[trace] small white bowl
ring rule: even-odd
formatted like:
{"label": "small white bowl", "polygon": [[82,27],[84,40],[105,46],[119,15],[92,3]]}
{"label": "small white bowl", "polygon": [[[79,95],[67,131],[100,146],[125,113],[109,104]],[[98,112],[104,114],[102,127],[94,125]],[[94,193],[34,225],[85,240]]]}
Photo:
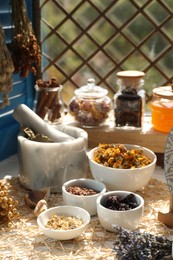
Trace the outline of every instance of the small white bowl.
{"label": "small white bowl", "polygon": [[143,154],[149,158],[150,160],[151,158],[151,164],[148,165],[144,167],[139,168],[127,169],[123,169],[115,168],[104,166],[98,163],[93,160],[94,155],[94,151],[99,148],[98,147],[94,148],[88,152],[89,163],[92,175],[93,175],[94,179],[95,179],[102,182],[106,185],[107,190],[123,190],[135,192],[136,191],[147,185],[153,174],[155,167],[157,158],[154,152],[144,147],[136,145],[124,144],[125,147],[129,150],[134,148],[141,149],[143,150]]}
{"label": "small white bowl", "polygon": [[[63,202],[68,205],[78,206],[81,207],[89,212],[90,215],[92,216],[97,214],[96,201],[99,195],[105,193],[106,191],[106,186],[102,183],[93,179],[90,179],[83,178],[79,179],[75,179],[65,182],[63,186],[62,187],[62,192]],[[71,186],[76,186],[86,188],[90,188],[98,192],[99,193],[97,193],[93,195],[76,195],[72,194],[67,191],[69,187],[73,187]]]}
{"label": "small white bowl", "polygon": [[[39,227],[45,235],[51,238],[58,240],[66,240],[73,239],[77,237],[83,233],[86,229],[90,221],[90,217],[89,213],[85,210],[79,207],[71,206],[57,206],[44,211],[38,216],[37,221]],[[72,216],[82,219],[83,223],[80,227],[74,229],[68,230],[58,230],[50,229],[45,227],[48,221],[51,217],[53,215],[57,215]]]}
{"label": "small white bowl", "polygon": [[[143,216],[144,206],[144,202],[143,198],[139,195],[135,193],[124,191],[109,191],[99,196],[96,203],[97,203],[97,210],[98,218],[101,224],[106,230],[110,231],[115,232],[115,230],[112,225],[117,225],[126,229],[132,230],[136,229],[139,225],[142,217]],[[108,209],[104,206],[107,200],[110,195],[125,196],[129,195],[130,193],[134,194],[139,205],[136,208],[128,210],[121,211]]]}

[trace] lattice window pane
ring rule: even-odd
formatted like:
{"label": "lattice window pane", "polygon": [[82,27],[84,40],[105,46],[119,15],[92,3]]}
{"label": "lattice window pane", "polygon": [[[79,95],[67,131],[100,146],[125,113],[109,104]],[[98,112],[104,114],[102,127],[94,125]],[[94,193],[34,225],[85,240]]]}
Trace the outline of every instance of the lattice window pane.
{"label": "lattice window pane", "polygon": [[76,1],[60,0],[40,0],[41,18],[41,41],[43,53],[43,63],[42,70],[44,79],[56,75],[60,80],[64,87],[63,94],[63,99],[67,103],[73,95],[74,89],[84,85],[89,77],[95,77],[96,83],[108,89],[111,98],[117,90],[115,73],[121,70],[136,69],[144,71],[146,74],[144,87],[150,96],[152,93],[152,89],[157,86],[166,85],[171,83],[173,78],[172,74],[173,68],[173,40],[172,36],[173,20],[173,9],[172,0],[114,0],[110,1],[100,0],[80,0]]}

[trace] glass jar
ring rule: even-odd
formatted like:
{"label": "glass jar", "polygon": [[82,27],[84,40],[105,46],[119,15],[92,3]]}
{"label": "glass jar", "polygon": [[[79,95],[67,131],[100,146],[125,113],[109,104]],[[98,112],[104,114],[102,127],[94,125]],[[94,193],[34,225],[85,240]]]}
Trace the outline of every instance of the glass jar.
{"label": "glass jar", "polygon": [[35,87],[36,92],[35,101],[35,107],[34,109],[36,114],[40,116],[41,118],[49,123],[54,124],[58,124],[62,123],[64,115],[64,105],[61,96],[62,85],[58,84],[55,78],[53,78],[49,81],[47,81],[37,80]]}
{"label": "glass jar", "polygon": [[173,86],[164,86],[160,87],[153,89],[153,93],[152,100],[150,103],[151,111],[152,116],[151,116],[153,128],[157,130],[162,132],[169,133],[171,129],[173,126]]}
{"label": "glass jar", "polygon": [[92,79],[88,79],[87,84],[86,86],[83,86],[76,90],[74,91],[75,95],[70,101],[68,105],[68,110],[69,112],[82,127],[94,127],[98,126],[103,125],[108,118],[112,109],[112,103],[111,99],[107,96],[108,91],[100,86],[96,86],[95,84],[95,80],[91,78]]}
{"label": "glass jar", "polygon": [[143,78],[145,74],[143,72],[139,71],[128,70],[126,71],[121,71],[116,74],[117,78],[117,84],[119,88],[117,92],[114,96],[114,108],[115,124],[117,128],[132,129],[140,129],[142,128],[142,124],[144,112],[145,98],[145,92],[142,88],[142,87],[144,83],[144,79]]}

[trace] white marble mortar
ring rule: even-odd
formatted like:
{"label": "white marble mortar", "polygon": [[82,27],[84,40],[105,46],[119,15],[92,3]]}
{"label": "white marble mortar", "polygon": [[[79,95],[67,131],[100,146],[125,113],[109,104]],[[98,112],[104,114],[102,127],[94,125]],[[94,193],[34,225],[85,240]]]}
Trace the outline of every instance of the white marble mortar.
{"label": "white marble mortar", "polygon": [[18,138],[18,149],[19,171],[19,180],[23,186],[32,190],[39,189],[46,187],[50,187],[56,192],[61,192],[62,185],[67,181],[72,179],[81,178],[85,178],[87,174],[88,161],[86,152],[87,152],[88,137],[87,132],[79,128],[71,126],[64,126],[60,125],[55,128],[75,138],[72,140],[64,142],[46,143],[31,141],[24,137],[23,133],[19,133]]}

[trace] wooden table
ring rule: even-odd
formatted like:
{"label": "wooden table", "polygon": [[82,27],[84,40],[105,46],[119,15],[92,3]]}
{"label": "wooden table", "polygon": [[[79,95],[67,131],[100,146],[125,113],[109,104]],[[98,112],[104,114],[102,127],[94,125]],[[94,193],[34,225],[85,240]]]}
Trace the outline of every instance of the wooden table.
{"label": "wooden table", "polygon": [[[88,144],[89,148],[97,147],[99,143],[117,143],[130,144],[134,144],[146,147],[150,149],[156,153],[164,153],[165,144],[168,134],[157,131],[153,129],[151,122],[151,117],[147,115],[144,119],[143,129],[139,130],[131,130],[117,129],[115,126],[114,122],[112,120],[108,120],[104,126],[88,128],[83,128],[88,134]],[[79,125],[74,122],[73,118],[68,115],[67,115],[64,121],[64,124],[68,125],[77,126]]]}

